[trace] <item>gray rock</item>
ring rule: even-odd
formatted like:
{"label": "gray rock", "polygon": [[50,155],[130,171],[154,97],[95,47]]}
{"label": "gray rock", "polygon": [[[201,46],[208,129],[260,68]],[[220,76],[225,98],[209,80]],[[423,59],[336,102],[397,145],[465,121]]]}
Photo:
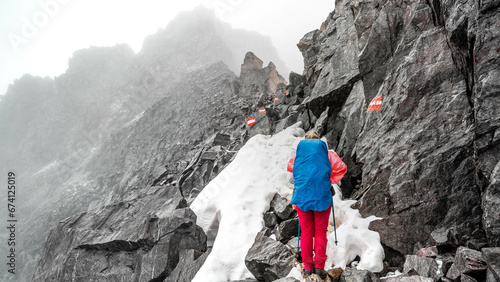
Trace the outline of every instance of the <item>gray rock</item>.
{"label": "gray rock", "polygon": [[[500,246],[500,227],[498,215],[498,210],[500,210],[500,160],[493,166],[487,166],[490,167],[494,167],[494,169],[490,176],[489,183],[483,195],[483,223],[485,227],[486,233],[490,246]],[[500,152],[500,148],[497,144],[496,149],[492,149],[485,152],[484,155],[488,155],[492,153],[496,153]],[[483,160],[486,158],[480,158]]]}
{"label": "gray rock", "polygon": [[265,226],[271,228],[275,226],[278,222],[278,218],[274,212],[267,212],[265,213],[264,214],[264,222]]}
{"label": "gray rock", "polygon": [[275,133],[277,133],[296,123],[298,120],[299,113],[297,112],[293,112],[279,122],[276,126]]}
{"label": "gray rock", "polygon": [[380,279],[373,273],[367,270],[360,270],[355,268],[347,267],[342,273],[340,280],[342,282],[373,282],[380,281]]}
{"label": "gray rock", "polygon": [[481,281],[485,280],[486,274],[487,264],[482,255],[481,252],[463,247],[459,247],[456,253],[455,261],[451,267],[447,272],[446,277],[453,280],[459,278],[463,274],[467,274],[474,277],[481,277]]}
{"label": "gray rock", "polygon": [[418,275],[424,277],[429,277],[437,280],[440,276],[438,274],[438,264],[434,259],[426,257],[422,257],[415,255],[407,255],[403,270],[404,273],[408,273],[411,269],[415,270]]}
{"label": "gray rock", "polygon": [[206,237],[203,231],[196,225],[196,215],[188,208],[178,188],[168,187],[151,187],[147,193],[143,190],[136,190],[126,196],[129,200],[95,210],[73,216],[61,222],[56,228],[52,230],[45,246],[42,257],[38,264],[33,281],[46,281],[51,280],[62,281],[73,280],[77,277],[85,277],[89,280],[124,281],[142,281],[154,278],[163,279],[170,275],[178,264],[183,252],[186,259],[188,252],[201,254],[206,251]]}
{"label": "gray rock", "polygon": [[293,212],[294,211],[292,206],[288,200],[277,193],[278,194],[275,194],[270,204],[270,206],[271,210],[275,212],[275,213],[280,219],[285,220],[289,218],[289,217]]}
{"label": "gray rock", "polygon": [[[497,94],[500,90],[500,72],[498,66],[500,62],[500,55],[498,51],[499,31],[497,27],[500,16],[498,12],[498,3],[491,1],[487,1],[478,6],[475,5],[476,29],[474,47],[474,77],[473,102],[475,113],[477,139],[475,145],[478,151],[478,179],[483,190],[483,223],[490,246],[496,247],[500,246],[500,223],[498,210],[499,206],[500,177],[498,173],[499,162],[497,156],[500,151],[500,144],[498,140],[498,135],[500,123],[500,110],[492,105],[500,103],[500,98]],[[485,137],[487,141],[481,140],[481,137]]]}
{"label": "gray rock", "polygon": [[289,75],[289,85],[296,86],[304,86],[306,82],[306,80],[305,76],[298,74],[292,71]]}
{"label": "gray rock", "polygon": [[298,258],[300,254],[298,246],[299,242],[298,241],[298,237],[292,237],[291,240],[290,238],[286,244],[286,245],[294,254],[296,258]]}
{"label": "gray rock", "polygon": [[245,264],[250,272],[260,281],[273,281],[285,277],[294,266],[295,260],[293,252],[287,247],[278,241],[265,236],[261,231],[256,237],[255,241],[245,257]]}
{"label": "gray rock", "polygon": [[179,256],[179,261],[176,267],[172,272],[165,280],[167,282],[188,282],[192,281],[198,271],[204,263],[206,259],[211,252],[211,247],[204,253],[202,253],[192,249],[184,249],[180,251]]}
{"label": "gray rock", "polygon": [[277,227],[275,231],[276,239],[277,240],[285,244],[291,239],[295,236],[299,235],[298,234],[299,219],[298,218],[294,218],[292,219],[286,220],[280,223]]}
{"label": "gray rock", "polygon": [[[348,166],[348,172],[341,183],[344,196],[360,200],[357,205],[364,216],[376,214],[384,219],[372,222],[371,228],[379,232],[387,253],[410,255],[419,246],[435,244],[439,247],[465,245],[480,249],[486,243],[480,238],[475,238],[471,234],[484,225],[489,245],[496,246],[498,234],[497,194],[495,173],[498,160],[493,157],[499,154],[498,114],[492,105],[498,104],[498,52],[490,52],[498,42],[496,24],[497,4],[492,1],[479,6],[473,1],[444,1],[403,3],[395,1],[383,2],[376,1],[368,2],[337,1],[335,12],[328,17],[321,29],[308,33],[298,45],[304,57],[306,84],[311,90],[302,103],[317,117],[329,107],[326,138]],[[382,111],[364,113],[368,104],[375,95],[383,96]],[[304,110],[298,114],[306,129],[311,128],[310,115]],[[424,42],[432,42],[432,49],[426,49]]]}
{"label": "gray rock", "polygon": [[213,140],[212,144],[213,146],[218,145],[225,146],[229,145],[231,141],[230,136],[230,135],[220,133],[216,133]]}
{"label": "gray rock", "polygon": [[500,281],[500,247],[495,247],[497,248],[483,248],[481,251],[484,259],[488,265],[487,276],[487,281]]}
{"label": "gray rock", "polygon": [[326,132],[328,119],[328,114],[329,108],[327,107],[321,115],[320,115],[315,124],[313,130],[319,134],[321,138]]}

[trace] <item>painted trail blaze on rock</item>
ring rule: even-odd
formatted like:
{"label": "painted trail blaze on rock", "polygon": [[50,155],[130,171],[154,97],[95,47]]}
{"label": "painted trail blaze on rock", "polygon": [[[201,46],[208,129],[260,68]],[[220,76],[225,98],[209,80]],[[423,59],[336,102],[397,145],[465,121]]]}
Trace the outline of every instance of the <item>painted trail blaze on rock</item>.
{"label": "painted trail blaze on rock", "polygon": [[381,109],[382,101],[382,96],[377,96],[370,102],[369,106],[366,111],[379,111]]}
{"label": "painted trail blaze on rock", "polygon": [[249,118],[245,121],[247,121],[247,126],[251,126],[255,124],[255,118]]}
{"label": "painted trail blaze on rock", "polygon": [[276,102],[280,101],[278,100],[280,99],[276,96],[274,100]]}
{"label": "painted trail blaze on rock", "polygon": [[266,113],[266,109],[264,107],[260,107],[262,108],[259,108],[259,113],[261,114],[265,114]]}

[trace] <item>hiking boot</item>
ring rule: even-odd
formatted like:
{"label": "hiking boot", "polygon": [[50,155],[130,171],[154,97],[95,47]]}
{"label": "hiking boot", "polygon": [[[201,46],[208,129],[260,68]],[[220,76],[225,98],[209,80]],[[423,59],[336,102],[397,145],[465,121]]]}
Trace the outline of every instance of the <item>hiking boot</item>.
{"label": "hiking boot", "polygon": [[305,270],[304,274],[305,278],[307,278],[312,275],[313,271],[311,270]]}
{"label": "hiking boot", "polygon": [[326,279],[328,275],[328,272],[323,269],[318,269],[316,268],[314,272],[317,275],[322,279]]}

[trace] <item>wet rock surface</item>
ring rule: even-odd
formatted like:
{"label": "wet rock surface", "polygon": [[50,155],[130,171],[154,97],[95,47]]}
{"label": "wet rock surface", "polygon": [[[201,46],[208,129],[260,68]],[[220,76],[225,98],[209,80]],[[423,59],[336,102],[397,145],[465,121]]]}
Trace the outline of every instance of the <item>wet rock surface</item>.
{"label": "wet rock surface", "polygon": [[438,264],[434,259],[425,257],[421,257],[414,255],[406,256],[406,260],[403,269],[403,273],[407,273],[413,270],[420,276],[433,278],[438,279]]}
{"label": "wet rock surface", "polygon": [[[174,272],[176,279],[182,280],[181,271],[185,280],[196,273],[196,267],[200,267],[204,257],[200,258],[206,250],[206,236],[201,228],[196,226],[196,216],[188,207],[178,188],[170,186],[148,188],[147,191],[136,190],[126,195],[125,201],[67,218],[51,231],[32,281],[148,281],[154,279],[163,280]],[[180,268],[189,266],[193,268],[181,270]],[[191,264],[199,259],[199,263]]]}
{"label": "wet rock surface", "polygon": [[[23,178],[29,195],[20,208],[27,210],[22,228],[27,231],[18,236],[25,246],[19,255],[25,258],[18,271],[22,277],[31,277],[43,243],[50,230],[61,220],[76,213],[91,210],[122,201],[122,197],[133,188],[183,183],[182,192],[189,204],[207,182],[223,168],[251,134],[264,133],[269,134],[272,123],[258,132],[248,134],[253,128],[245,126],[245,116],[257,113],[259,97],[263,94],[274,97],[276,92],[282,92],[286,83],[276,69],[287,71],[269,39],[252,32],[234,30],[227,24],[219,21],[211,11],[201,7],[191,12],[183,12],[165,28],[146,38],[142,50],[136,55],[128,45],[122,44],[111,47],[93,47],[75,52],[69,62],[69,67],[65,73],[53,79],[25,75],[10,87],[0,104],[0,126],[7,137],[0,148],[1,160],[29,176]],[[242,62],[249,49],[266,61],[273,59],[265,68],[244,73],[251,78],[242,82],[239,77]],[[187,167],[199,152],[200,160]],[[260,117],[263,125],[269,118],[265,114]],[[4,276],[12,281],[20,277]],[[254,87],[263,91],[250,92]],[[274,104],[265,101],[267,108]]]}
{"label": "wet rock surface", "polygon": [[[371,228],[379,232],[387,254],[393,254],[394,258],[412,253],[421,247],[439,244],[443,246],[468,246],[480,249],[488,245],[496,247],[498,218],[493,212],[497,207],[497,191],[498,141],[497,134],[499,113],[489,105],[500,104],[497,94],[499,55],[496,51],[499,39],[494,21],[498,16],[498,3],[479,4],[471,1],[419,1],[407,3],[397,1],[381,2],[337,1],[335,11],[328,16],[322,27],[305,35],[298,46],[304,56],[306,81],[302,89],[310,88],[310,93],[304,96],[299,113],[306,130],[316,127],[349,167],[341,185],[343,195],[360,200],[357,206],[363,215],[376,215],[384,219],[371,223]],[[380,111],[366,112],[369,103],[376,96],[382,96],[382,107]],[[486,237],[476,236],[482,228]]]}
{"label": "wet rock surface", "polygon": [[291,269],[294,267],[295,257],[292,251],[285,245],[269,237],[265,236],[264,232],[260,232],[257,236],[253,245],[248,252],[245,258],[245,264],[252,274],[260,281],[273,281],[287,276]]}
{"label": "wet rock surface", "polygon": [[[500,103],[499,1],[336,1],[336,7],[319,29],[307,33],[297,45],[304,57],[304,73],[290,73],[288,86],[272,61],[266,67],[256,52],[246,52],[238,78],[221,62],[186,69],[184,78],[172,76],[164,61],[159,60],[134,80],[116,70],[95,77],[83,67],[87,54],[81,53],[70,65],[71,71],[56,83],[63,84],[73,80],[82,90],[89,81],[103,82],[116,77],[136,83],[120,89],[110,88],[113,93],[135,93],[144,87],[154,98],[135,116],[120,114],[119,106],[115,117],[127,124],[122,129],[106,133],[88,160],[76,171],[66,172],[63,182],[74,188],[60,196],[72,199],[78,189],[92,187],[83,199],[70,201],[63,213],[90,208],[80,221],[73,217],[62,222],[49,236],[45,253],[37,269],[41,279],[69,273],[69,268],[82,262],[81,273],[91,268],[90,261],[96,259],[96,266],[102,271],[96,279],[124,279],[150,276],[187,281],[192,274],[183,270],[178,261],[195,270],[207,257],[196,238],[202,238],[186,206],[229,162],[248,138],[257,134],[273,134],[300,120],[305,130],[316,129],[349,167],[340,185],[344,197],[358,200],[356,206],[364,216],[374,215],[382,219],[371,223],[370,228],[379,232],[388,265],[406,270],[403,276],[384,279],[388,281],[427,281],[436,280],[493,281],[499,277],[496,249],[499,245],[500,225],[499,205]],[[277,195],[262,218],[265,226],[247,257],[247,266],[258,280],[272,281],[286,276],[294,263],[295,215],[287,201]],[[191,222],[192,226],[170,224],[165,230],[177,230],[159,239],[149,233],[134,234],[116,221],[120,213],[128,213],[118,203],[140,201],[145,195],[126,196],[158,185],[176,188],[182,199],[174,204],[178,222]],[[342,281],[376,281],[374,274],[348,267],[341,276]],[[117,66],[126,65],[131,55],[127,48],[115,47],[118,51]],[[27,78],[38,86],[38,94],[49,92],[52,81]],[[375,96],[382,96],[381,111],[365,111]],[[110,225],[112,229],[79,225],[91,218]],[[166,222],[147,213],[146,209],[137,212],[145,222]],[[173,236],[176,242],[184,240],[186,247],[171,247],[167,241]],[[157,251],[174,255],[160,263]],[[246,126],[245,117],[256,118],[255,126]],[[162,43],[149,39],[148,49]],[[188,60],[205,62],[206,58],[194,57]],[[422,247],[436,247],[414,254]],[[84,178],[70,176],[80,173]],[[61,215],[54,211],[54,219]],[[86,76],[76,79],[81,72]]]}

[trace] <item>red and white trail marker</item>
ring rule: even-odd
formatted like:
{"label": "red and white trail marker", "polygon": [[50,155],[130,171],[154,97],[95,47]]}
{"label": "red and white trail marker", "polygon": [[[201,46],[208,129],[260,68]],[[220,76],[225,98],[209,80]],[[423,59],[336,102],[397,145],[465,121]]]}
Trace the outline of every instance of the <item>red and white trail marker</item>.
{"label": "red and white trail marker", "polygon": [[274,100],[274,102],[278,102],[279,100],[277,95]]}
{"label": "red and white trail marker", "polygon": [[261,107],[260,109],[259,107],[259,113],[261,114],[265,114],[266,112],[266,111],[265,107]]}
{"label": "red and white trail marker", "polygon": [[366,111],[379,111],[381,109],[382,101],[382,96],[377,96],[370,102],[369,106]]}
{"label": "red and white trail marker", "polygon": [[246,122],[247,120],[247,126],[251,126],[255,124],[255,118],[247,118]]}

